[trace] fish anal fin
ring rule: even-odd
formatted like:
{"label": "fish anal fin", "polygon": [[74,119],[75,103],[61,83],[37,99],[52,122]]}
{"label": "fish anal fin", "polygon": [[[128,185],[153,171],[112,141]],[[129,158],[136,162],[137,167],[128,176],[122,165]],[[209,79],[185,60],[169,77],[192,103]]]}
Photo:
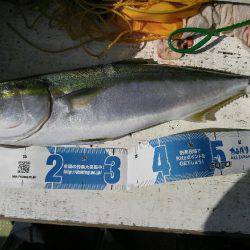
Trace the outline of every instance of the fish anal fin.
{"label": "fish anal fin", "polygon": [[207,115],[203,112],[199,112],[199,113],[194,114],[184,119],[187,121],[193,122],[200,123],[207,121],[206,117],[204,116]]}
{"label": "fish anal fin", "polygon": [[212,121],[216,121],[216,113],[222,108],[223,108],[241,97],[246,96],[246,95],[245,91],[241,91],[235,95],[223,101],[208,108],[200,112],[194,114],[186,118],[185,120],[193,122],[201,122]]}

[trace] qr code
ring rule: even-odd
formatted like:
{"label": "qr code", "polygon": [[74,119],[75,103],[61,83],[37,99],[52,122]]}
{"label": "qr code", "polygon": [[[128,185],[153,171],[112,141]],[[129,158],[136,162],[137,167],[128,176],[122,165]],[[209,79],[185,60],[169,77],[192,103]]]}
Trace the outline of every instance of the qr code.
{"label": "qr code", "polygon": [[29,173],[30,171],[30,161],[19,161],[18,164],[18,173]]}

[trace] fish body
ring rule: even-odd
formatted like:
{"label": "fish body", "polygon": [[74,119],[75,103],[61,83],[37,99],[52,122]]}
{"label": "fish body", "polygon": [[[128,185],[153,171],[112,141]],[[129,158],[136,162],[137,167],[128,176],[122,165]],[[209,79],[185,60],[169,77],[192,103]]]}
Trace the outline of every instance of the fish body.
{"label": "fish body", "polygon": [[46,145],[65,144],[83,141],[106,139],[112,139],[168,121],[185,119],[238,94],[247,88],[249,79],[242,77],[182,68],[177,68],[151,64],[132,63],[117,63],[75,71],[51,74],[18,81],[5,82],[0,85],[0,144],[11,145]]}

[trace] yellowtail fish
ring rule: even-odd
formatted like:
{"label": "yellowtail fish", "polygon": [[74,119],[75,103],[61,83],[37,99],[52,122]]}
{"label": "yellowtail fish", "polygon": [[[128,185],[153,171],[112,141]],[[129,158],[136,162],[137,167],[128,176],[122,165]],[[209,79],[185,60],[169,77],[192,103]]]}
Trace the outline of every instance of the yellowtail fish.
{"label": "yellowtail fish", "polygon": [[197,69],[179,68],[143,63],[132,63],[124,62],[89,68],[75,71],[51,74],[14,81],[0,83],[0,144],[7,145],[27,146],[32,145],[49,145],[75,143],[81,141],[99,140],[103,138],[112,139],[165,122],[172,120],[190,119],[194,118],[212,119],[212,111],[229,100],[238,96],[246,90],[249,82],[249,78],[212,72],[205,72]]}

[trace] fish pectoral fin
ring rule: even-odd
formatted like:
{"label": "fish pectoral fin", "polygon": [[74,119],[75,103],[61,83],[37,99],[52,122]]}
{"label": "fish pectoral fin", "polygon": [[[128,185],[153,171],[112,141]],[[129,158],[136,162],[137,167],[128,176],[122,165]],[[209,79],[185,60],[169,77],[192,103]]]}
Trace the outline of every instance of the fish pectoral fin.
{"label": "fish pectoral fin", "polygon": [[215,114],[222,108],[223,108],[241,97],[246,96],[246,92],[244,91],[242,91],[227,99],[200,112],[194,114],[186,118],[185,120],[193,122],[201,122],[212,121],[216,121],[216,117]]}
{"label": "fish pectoral fin", "polygon": [[70,103],[71,109],[75,110],[76,109],[80,109],[84,107],[90,103],[98,94],[99,93],[101,88],[91,88],[93,89],[88,89],[82,90],[78,92],[72,93],[65,96],[64,96],[68,101]]}

